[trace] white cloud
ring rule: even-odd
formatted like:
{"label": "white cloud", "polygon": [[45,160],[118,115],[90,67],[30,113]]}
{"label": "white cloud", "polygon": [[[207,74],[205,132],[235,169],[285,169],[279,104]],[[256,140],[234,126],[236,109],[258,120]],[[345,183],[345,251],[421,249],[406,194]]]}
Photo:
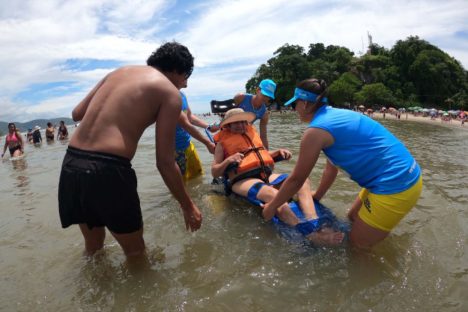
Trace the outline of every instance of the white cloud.
{"label": "white cloud", "polygon": [[[245,84],[259,65],[273,56],[273,52],[285,43],[302,45],[306,48],[311,43],[319,42],[347,47],[357,53],[367,46],[367,31],[371,33],[374,42],[389,49],[398,40],[403,40],[412,35],[416,35],[436,45],[459,60],[468,69],[468,41],[465,37],[468,30],[468,7],[465,0],[437,1],[430,0],[422,1],[377,1],[357,0],[351,1],[283,0],[251,0],[196,2],[178,7],[175,0],[145,0],[133,1],[111,0],[95,1],[28,0],[0,2],[0,85],[0,119],[23,121],[38,115],[62,116],[71,110],[81,98],[109,69],[86,72],[71,71],[59,66],[67,59],[78,58],[117,60],[124,64],[144,64],[147,57],[161,42],[175,39],[187,45],[196,57],[196,69],[187,89],[188,98],[197,99],[191,103],[193,111],[208,111],[207,100],[213,98],[222,99],[244,90]],[[81,91],[58,98],[51,98],[25,108],[25,103],[13,103],[13,96],[33,84],[58,81],[75,81],[87,87]],[[456,37],[455,32],[465,31],[464,41]],[[171,15],[177,11],[187,20],[181,20]]]}

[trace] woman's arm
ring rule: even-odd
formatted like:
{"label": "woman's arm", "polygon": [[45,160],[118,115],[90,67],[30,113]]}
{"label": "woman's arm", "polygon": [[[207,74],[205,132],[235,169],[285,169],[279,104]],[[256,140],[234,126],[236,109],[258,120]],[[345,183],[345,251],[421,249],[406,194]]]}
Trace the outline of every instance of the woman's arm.
{"label": "woman's arm", "polygon": [[302,186],[310,174],[318,158],[323,147],[327,146],[327,143],[331,137],[329,133],[323,130],[315,128],[308,128],[305,132],[301,141],[300,151],[296,165],[292,172],[282,185],[279,191],[271,202],[265,204],[262,213],[265,219],[268,220],[272,218],[276,213],[277,209],[295,195]]}
{"label": "woman's arm", "polygon": [[4,155],[6,151],[8,144],[6,139],[5,137],[5,142],[3,151],[1,157],[3,158]]}
{"label": "woman's arm", "polygon": [[318,200],[320,200],[326,193],[335,180],[338,173],[338,168],[337,168],[327,159],[326,167],[325,168],[322,174],[322,175],[319,186],[316,191],[313,197]]}

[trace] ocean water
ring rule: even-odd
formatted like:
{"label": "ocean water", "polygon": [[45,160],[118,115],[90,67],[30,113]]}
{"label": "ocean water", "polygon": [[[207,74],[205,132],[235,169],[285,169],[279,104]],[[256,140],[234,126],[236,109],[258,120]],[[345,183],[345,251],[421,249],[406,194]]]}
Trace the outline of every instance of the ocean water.
{"label": "ocean water", "polygon": [[[187,232],[178,204],[170,194],[155,167],[154,128],[147,129],[140,142],[137,153],[132,163],[137,174],[149,263],[136,268],[127,265],[122,250],[108,233],[104,250],[91,259],[82,256],[83,240],[77,225],[63,230],[58,219],[57,188],[61,164],[68,142],[43,143],[39,148],[28,144],[24,159],[12,161],[5,157],[0,164],[0,311],[417,311],[468,311],[468,257],[466,252],[468,232],[468,146],[468,131],[405,121],[383,120],[384,125],[405,143],[423,168],[424,188],[418,204],[384,242],[369,251],[356,250],[347,245],[336,248],[315,248],[285,239],[272,224],[261,219],[258,209],[237,199],[221,195],[212,188],[209,172],[212,157],[200,143],[196,143],[206,174],[187,183],[189,193],[203,213],[202,229],[194,233]],[[277,164],[277,172],[290,172],[294,166],[304,125],[299,123],[295,114],[273,114],[269,126],[269,139],[271,148],[285,147],[293,151],[293,160]],[[342,219],[360,188],[341,173],[323,201]],[[317,186],[326,159],[322,155],[310,177],[313,186]]]}

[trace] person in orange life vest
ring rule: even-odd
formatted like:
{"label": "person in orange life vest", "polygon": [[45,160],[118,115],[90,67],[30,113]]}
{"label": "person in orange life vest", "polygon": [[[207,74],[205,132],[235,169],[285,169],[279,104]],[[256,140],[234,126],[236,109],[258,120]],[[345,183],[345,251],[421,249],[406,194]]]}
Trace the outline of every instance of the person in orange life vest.
{"label": "person in orange life vest", "polygon": [[8,126],[9,133],[6,135],[5,139],[5,143],[3,152],[1,155],[2,159],[4,155],[7,148],[8,147],[10,152],[10,156],[13,157],[17,157],[23,155],[24,151],[24,145],[23,140],[21,135],[17,129],[15,124],[13,123],[9,123]]}
{"label": "person in orange life vest", "polygon": [[[228,172],[229,178],[233,192],[247,198],[252,188],[259,187],[255,198],[266,203],[274,198],[282,181],[275,183],[279,178],[284,180],[285,176],[273,172],[274,164],[273,158],[280,156],[288,161],[292,157],[291,152],[285,149],[281,149],[274,151],[265,150],[259,135],[251,124],[255,117],[254,113],[246,112],[239,108],[235,108],[228,111],[220,124],[222,130],[215,135],[216,146],[212,168],[212,174],[215,178],[222,175],[231,163],[238,163],[237,170]],[[306,180],[297,193],[299,204],[307,220],[313,220],[318,218],[312,198],[309,180]],[[344,234],[327,227],[305,236],[314,243],[322,245],[336,245],[342,242]],[[295,227],[300,221],[291,210],[286,201],[277,212],[277,216],[285,223]],[[272,218],[264,218],[268,220]]]}

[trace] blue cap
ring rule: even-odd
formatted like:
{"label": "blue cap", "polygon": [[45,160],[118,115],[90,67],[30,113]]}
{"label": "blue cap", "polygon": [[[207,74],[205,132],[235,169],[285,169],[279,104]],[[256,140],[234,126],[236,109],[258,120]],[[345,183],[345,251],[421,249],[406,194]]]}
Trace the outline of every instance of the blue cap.
{"label": "blue cap", "polygon": [[[283,105],[287,106],[293,103],[298,99],[308,101],[314,103],[316,102],[318,95],[312,92],[307,91],[299,88],[295,88],[294,96]],[[321,100],[321,102],[326,104],[328,103],[328,99],[324,96]]]}
{"label": "blue cap", "polygon": [[269,79],[265,79],[260,82],[259,87],[261,91],[262,94],[273,99],[275,99],[276,84],[273,80]]}

